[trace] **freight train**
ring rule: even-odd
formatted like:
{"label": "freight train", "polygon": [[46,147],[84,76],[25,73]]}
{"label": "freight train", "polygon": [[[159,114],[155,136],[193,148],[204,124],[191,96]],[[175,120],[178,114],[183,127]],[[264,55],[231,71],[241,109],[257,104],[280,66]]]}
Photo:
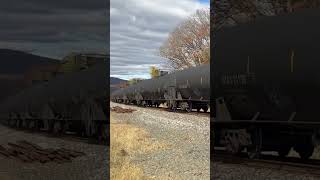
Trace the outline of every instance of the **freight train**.
{"label": "freight train", "polygon": [[193,110],[201,111],[201,109],[205,112],[209,111],[210,105],[210,65],[201,65],[203,66],[194,67],[184,70],[178,71],[162,76],[152,79],[145,80],[138,83],[130,86],[124,89],[120,89],[111,94],[111,100],[115,102],[128,104],[132,104],[140,106],[153,106],[158,107],[162,104],[166,104],[168,108],[174,111],[178,109],[189,112]]}
{"label": "freight train", "polygon": [[264,151],[276,151],[281,156],[287,156],[290,150],[294,149],[304,160],[311,157],[315,148],[319,144],[320,126],[319,108],[320,96],[320,61],[319,57],[320,27],[319,21],[320,13],[319,8],[306,10],[279,16],[258,18],[253,22],[232,27],[220,29],[216,32],[212,54],[212,75],[211,79],[214,109],[212,116],[214,146],[220,146],[235,154],[246,151],[250,158],[256,158]]}
{"label": "freight train", "polygon": [[39,131],[46,131],[55,135],[70,132],[76,133],[82,136],[99,138],[102,142],[106,142],[109,136],[108,129],[108,118],[109,114],[108,109],[107,81],[106,62],[97,62],[97,64],[85,70],[77,72],[62,74],[44,83],[37,84],[23,90],[19,93],[6,99],[0,103],[0,118],[2,123],[11,127]]}

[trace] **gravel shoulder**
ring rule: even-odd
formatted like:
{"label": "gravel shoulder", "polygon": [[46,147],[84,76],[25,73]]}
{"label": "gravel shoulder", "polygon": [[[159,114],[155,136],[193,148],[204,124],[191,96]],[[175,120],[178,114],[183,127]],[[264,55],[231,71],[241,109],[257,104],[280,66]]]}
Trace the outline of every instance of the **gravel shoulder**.
{"label": "gravel shoulder", "polygon": [[117,121],[124,122],[146,129],[149,133],[153,141],[158,142],[163,142],[168,144],[168,148],[144,154],[139,154],[135,156],[131,157],[132,162],[143,168],[145,175],[153,178],[165,177],[171,179],[210,179],[210,118],[208,114],[188,114],[168,112],[156,109],[124,105],[111,102],[110,107],[119,106],[123,108],[129,108],[138,110],[131,113],[111,113],[113,119]]}
{"label": "gravel shoulder", "polygon": [[108,146],[97,145],[69,140],[65,140],[62,138],[58,138],[48,137],[38,133],[31,133],[13,129],[0,125],[0,145],[7,145],[8,142],[15,142],[21,140],[25,140],[39,145],[44,148],[65,148],[80,151],[87,154],[84,156],[73,159],[72,162],[59,164],[52,162],[43,164],[39,162],[31,163],[25,163],[15,159],[10,159],[0,156],[0,179],[9,180],[59,180],[63,179],[74,180],[94,180],[107,179],[107,172],[106,170],[108,162],[107,154],[108,150]]}
{"label": "gravel shoulder", "polygon": [[218,162],[213,162],[212,165],[212,179],[217,180],[317,180],[320,178],[318,177],[314,177],[308,174],[294,173],[291,170],[290,172],[283,170],[279,169],[267,168],[260,168],[250,167],[245,165],[233,164],[229,164]]}
{"label": "gravel shoulder", "polygon": [[[132,162],[143,169],[145,175],[149,177],[154,177],[154,179],[194,179],[201,180],[210,179],[210,119],[209,115],[174,113],[151,108],[144,108],[114,103],[111,102],[111,107],[119,106],[123,108],[136,109],[131,113],[119,113],[111,112],[112,118],[117,121],[134,125],[146,129],[150,135],[153,141],[169,144],[169,148],[153,151],[149,153],[137,154],[131,157]],[[313,177],[307,174],[289,172],[282,169],[255,167],[248,166],[244,164],[233,164],[218,162],[212,162],[211,167],[212,179],[217,180],[295,180],[315,180],[320,178]]]}

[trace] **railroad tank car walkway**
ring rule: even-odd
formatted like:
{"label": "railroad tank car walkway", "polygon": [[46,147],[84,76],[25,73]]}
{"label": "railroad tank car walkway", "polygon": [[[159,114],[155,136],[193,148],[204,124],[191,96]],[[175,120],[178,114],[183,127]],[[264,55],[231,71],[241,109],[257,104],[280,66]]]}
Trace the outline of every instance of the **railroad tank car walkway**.
{"label": "railroad tank car walkway", "polygon": [[112,112],[112,118],[118,121],[122,121],[146,129],[154,141],[163,142],[170,146],[166,149],[139,155],[132,157],[132,162],[143,168],[145,175],[151,177],[171,177],[168,179],[197,179],[210,180],[210,163],[209,165],[210,153],[210,118],[208,113],[175,113],[166,111],[162,109],[149,108],[145,108],[134,106],[130,106],[111,102],[110,107],[119,106],[123,108],[137,109],[132,113],[116,113]]}

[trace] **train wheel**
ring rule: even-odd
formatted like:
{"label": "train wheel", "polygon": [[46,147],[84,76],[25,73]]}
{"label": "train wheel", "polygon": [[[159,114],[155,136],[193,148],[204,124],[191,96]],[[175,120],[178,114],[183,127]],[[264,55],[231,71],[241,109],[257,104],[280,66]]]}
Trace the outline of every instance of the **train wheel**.
{"label": "train wheel", "polygon": [[84,130],[84,125],[81,121],[81,124],[77,126],[76,130],[76,134],[81,137],[83,137],[85,133],[84,134],[85,128]]}
{"label": "train wheel", "polygon": [[188,106],[186,109],[187,112],[192,112],[192,103],[190,102],[189,101]]}
{"label": "train wheel", "polygon": [[170,107],[170,108],[172,112],[176,112],[177,111],[177,107],[173,105]]}
{"label": "train wheel", "polygon": [[241,147],[238,145],[241,145],[237,142],[227,141],[226,144],[226,148],[228,152],[234,155],[239,153],[240,151],[241,153]]}
{"label": "train wheel", "polygon": [[149,103],[146,101],[141,102],[143,103],[143,105],[142,103],[143,107],[149,107]]}
{"label": "train wheel", "polygon": [[208,110],[208,106],[204,106],[202,109],[205,111],[203,112],[207,112]]}
{"label": "train wheel", "polygon": [[284,147],[280,147],[278,151],[277,151],[280,157],[284,158],[285,157],[288,155],[291,149],[291,146],[282,146]]}
{"label": "train wheel", "polygon": [[43,126],[43,128],[47,131],[49,131],[50,130],[49,121],[48,119],[44,119],[42,120]]}
{"label": "train wheel", "polygon": [[34,120],[30,120],[28,125],[28,129],[32,130],[36,129],[36,121]]}
{"label": "train wheel", "polygon": [[201,108],[199,107],[197,107],[197,112],[200,112],[201,110]]}
{"label": "train wheel", "polygon": [[62,126],[60,121],[55,121],[53,127],[53,134],[55,135],[59,135],[62,129]]}
{"label": "train wheel", "polygon": [[260,150],[256,147],[254,146],[250,146],[252,147],[248,147],[248,149],[247,154],[250,159],[252,159],[259,158],[260,154]]}
{"label": "train wheel", "polygon": [[17,120],[15,119],[10,119],[9,122],[10,127],[16,127]]}
{"label": "train wheel", "polygon": [[108,131],[107,124],[102,124],[102,131],[101,132],[102,140],[106,142],[109,137]]}
{"label": "train wheel", "polygon": [[26,129],[27,127],[28,129],[28,120],[27,119],[23,119],[22,123],[22,127]]}
{"label": "train wheel", "polygon": [[262,143],[262,130],[260,128],[256,128],[251,134],[251,136],[252,144],[247,147],[247,154],[250,159],[252,159],[259,158],[261,153]]}
{"label": "train wheel", "polygon": [[69,128],[69,125],[67,121],[64,121],[64,122],[62,126],[62,134],[65,134]]}
{"label": "train wheel", "polygon": [[299,154],[300,158],[305,160],[309,159],[312,155],[314,150],[314,147],[311,141],[310,142],[306,142],[295,147],[294,146],[295,152],[296,150]]}
{"label": "train wheel", "polygon": [[18,119],[17,122],[16,127],[18,128],[22,128],[22,119]]}
{"label": "train wheel", "polygon": [[312,156],[314,149],[314,147],[312,146],[308,146],[310,147],[305,147],[303,148],[299,151],[298,152],[301,158],[302,159],[306,160],[310,158]]}
{"label": "train wheel", "polygon": [[226,150],[228,152],[231,154],[235,155],[242,151],[243,147],[242,146],[239,138],[240,136],[237,130],[227,129],[225,129],[221,134],[223,137],[224,135],[223,139]]}

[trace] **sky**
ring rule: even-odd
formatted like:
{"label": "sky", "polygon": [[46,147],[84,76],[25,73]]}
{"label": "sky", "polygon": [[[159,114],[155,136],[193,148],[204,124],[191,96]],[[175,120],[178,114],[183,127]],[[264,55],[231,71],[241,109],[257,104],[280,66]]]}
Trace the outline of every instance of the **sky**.
{"label": "sky", "polygon": [[0,6],[0,48],[12,49],[26,51],[36,54],[48,57],[60,59],[71,51],[80,52],[78,51],[105,53],[108,49],[106,41],[109,41],[107,30],[109,23],[107,19],[108,10],[107,9],[107,1],[99,0],[42,0],[9,0],[11,1],[0,0],[6,6]]}
{"label": "sky", "polygon": [[208,0],[200,0],[201,3],[209,5],[210,3],[210,1]]}
{"label": "sky", "polygon": [[117,77],[122,79],[139,78],[150,78],[149,72],[150,70],[150,66],[155,66],[161,69],[168,70],[167,61],[169,60],[159,57],[159,48],[166,39],[167,39],[169,32],[173,31],[176,26],[198,9],[205,8],[209,8],[209,0],[177,0],[179,1],[168,0],[111,0],[110,5],[110,73],[111,77]]}

